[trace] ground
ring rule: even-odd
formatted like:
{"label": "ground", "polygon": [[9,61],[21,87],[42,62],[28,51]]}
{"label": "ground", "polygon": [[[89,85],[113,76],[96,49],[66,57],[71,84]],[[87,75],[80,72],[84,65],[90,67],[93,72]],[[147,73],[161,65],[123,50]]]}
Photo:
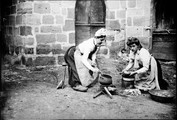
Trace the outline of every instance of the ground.
{"label": "ground", "polygon": [[[93,96],[98,92],[100,83],[98,83],[93,87],[88,90],[88,92],[81,92],[75,91],[67,84],[67,80],[68,76],[64,77],[64,71],[65,67],[27,67],[25,70],[17,66],[11,66],[7,64],[3,64],[2,71],[2,77],[5,81],[5,91],[1,98],[1,112],[2,120],[36,120],[40,119],[44,120],[55,119],[170,119],[175,120],[176,116],[176,103],[175,105],[176,97],[173,102],[167,103],[162,103],[152,100],[148,93],[143,93],[138,96],[121,96],[117,94],[113,94],[113,99],[109,98],[107,95],[103,94],[94,99],[93,100]],[[117,89],[117,91],[121,90],[121,78],[120,71],[122,70],[126,63],[120,59],[108,59],[100,57],[100,59],[98,59],[99,67],[103,72],[112,76],[113,82]],[[175,69],[176,64],[169,62],[165,62],[161,62],[163,73],[164,79],[168,80],[170,85],[169,89],[176,90],[176,67]],[[56,89],[57,83],[64,78],[65,80],[65,85],[66,85],[64,89]]]}

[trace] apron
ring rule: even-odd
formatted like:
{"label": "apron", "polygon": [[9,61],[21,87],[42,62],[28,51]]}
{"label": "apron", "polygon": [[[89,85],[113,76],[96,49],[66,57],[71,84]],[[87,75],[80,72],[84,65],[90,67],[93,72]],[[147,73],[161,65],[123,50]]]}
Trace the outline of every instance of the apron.
{"label": "apron", "polygon": [[[87,87],[91,86],[95,83],[97,82],[99,75],[98,73],[93,72],[86,67],[82,62],[81,59],[82,61],[82,55],[83,55],[77,47],[76,46],[76,51],[74,53],[74,58],[77,71],[80,81],[82,85],[83,86]],[[95,50],[93,51],[92,51],[90,55],[89,54],[88,62],[91,63],[91,61],[90,57],[92,56],[91,54],[93,54]]]}
{"label": "apron", "polygon": [[142,90],[146,91],[154,89],[158,89],[159,90],[160,88],[158,78],[158,74],[157,63],[154,57],[152,56],[151,55],[150,64],[150,68],[146,73],[138,74],[135,75],[135,87]]}

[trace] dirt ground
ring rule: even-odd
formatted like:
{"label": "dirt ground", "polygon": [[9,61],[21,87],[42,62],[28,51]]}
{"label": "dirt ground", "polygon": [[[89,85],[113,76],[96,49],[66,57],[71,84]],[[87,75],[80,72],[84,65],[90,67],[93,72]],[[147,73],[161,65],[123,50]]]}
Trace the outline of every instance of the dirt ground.
{"label": "dirt ground", "polygon": [[[94,99],[93,100],[93,96],[98,92],[100,84],[98,83],[93,87],[88,90],[88,92],[82,92],[74,91],[67,83],[67,76],[66,74],[65,89],[56,89],[57,84],[60,80],[64,79],[64,67],[45,67],[39,68],[33,67],[29,67],[25,69],[21,69],[17,66],[9,66],[8,64],[4,64],[1,71],[2,77],[5,81],[5,91],[1,99],[1,114],[2,120],[36,120],[40,119],[44,120],[59,119],[169,119],[176,120],[176,96],[171,103],[163,103],[157,102],[151,99],[148,93],[143,93],[138,96],[122,96],[115,94],[113,95],[113,99],[109,98],[107,95],[103,94]],[[120,59],[108,59],[100,57],[98,61],[100,69],[106,73],[111,75],[113,80],[113,85],[115,85],[118,91],[122,90],[121,83],[121,77],[120,72],[124,67],[126,63]],[[169,89],[176,91],[176,63],[166,62],[161,62],[163,72],[163,76],[170,84]]]}

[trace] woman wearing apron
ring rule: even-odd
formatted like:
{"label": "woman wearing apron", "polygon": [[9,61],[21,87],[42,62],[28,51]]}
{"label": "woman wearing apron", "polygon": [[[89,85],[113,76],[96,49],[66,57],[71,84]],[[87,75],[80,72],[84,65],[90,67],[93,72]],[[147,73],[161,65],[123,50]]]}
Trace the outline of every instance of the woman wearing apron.
{"label": "woman wearing apron", "polygon": [[162,73],[160,64],[149,52],[149,51],[142,47],[139,40],[138,39],[134,37],[130,37],[129,39],[128,37],[127,45],[130,49],[129,58],[129,62],[128,64],[122,72],[127,74],[134,75],[135,75],[135,87],[142,90],[147,91],[153,89],[159,89],[157,90],[163,89],[167,89],[168,85],[168,83],[164,80],[162,78]]}
{"label": "woman wearing apron", "polygon": [[69,79],[69,83],[71,87],[75,90],[83,92],[85,92],[89,89],[87,88],[90,87],[94,81],[98,79],[98,76],[100,71],[97,67],[96,59],[96,55],[100,47],[105,44],[106,40],[106,29],[102,28],[96,32],[94,37],[82,42],[77,46],[73,46],[69,48],[66,52],[64,57],[65,61],[68,65]]}

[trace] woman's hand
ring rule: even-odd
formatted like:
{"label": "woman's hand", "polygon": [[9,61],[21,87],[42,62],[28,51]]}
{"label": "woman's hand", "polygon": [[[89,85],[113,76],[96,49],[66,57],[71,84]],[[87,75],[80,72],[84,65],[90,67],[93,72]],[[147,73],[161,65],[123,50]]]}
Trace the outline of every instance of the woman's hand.
{"label": "woman's hand", "polygon": [[91,66],[92,66],[96,67],[97,65],[95,61],[91,61]]}
{"label": "woman's hand", "polygon": [[134,72],[130,72],[129,76],[130,75],[131,76],[137,74],[137,72],[135,70]]}
{"label": "woman's hand", "polygon": [[126,70],[123,70],[122,73],[125,74],[130,74],[130,72]]}
{"label": "woman's hand", "polygon": [[98,73],[100,72],[101,74],[101,71],[97,68],[95,68],[91,71]]}

